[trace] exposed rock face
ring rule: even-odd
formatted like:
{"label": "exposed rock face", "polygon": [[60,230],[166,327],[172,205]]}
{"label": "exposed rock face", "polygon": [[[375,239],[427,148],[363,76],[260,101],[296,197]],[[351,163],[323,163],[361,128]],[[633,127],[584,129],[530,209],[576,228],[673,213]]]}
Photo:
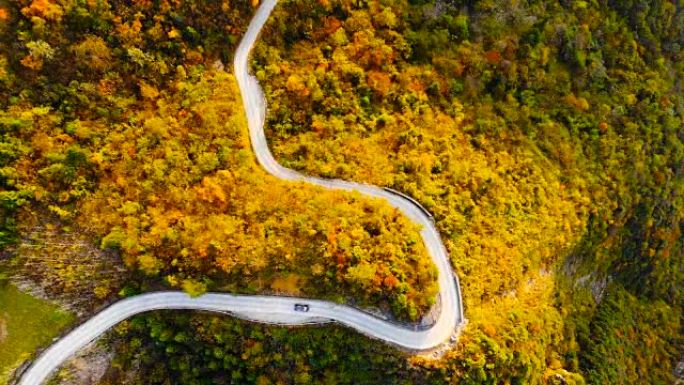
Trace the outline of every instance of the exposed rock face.
{"label": "exposed rock face", "polygon": [[212,63],[212,68],[219,71],[225,71],[225,66],[223,62],[219,59],[218,59]]}
{"label": "exposed rock face", "polygon": [[106,348],[104,344],[96,340],[67,362],[64,367],[54,378],[52,384],[59,385],[94,385],[99,383],[106,373],[114,356],[114,352],[110,349]]}
{"label": "exposed rock face", "polygon": [[675,385],[677,385],[684,384],[684,356],[683,356],[675,367],[674,371],[675,381]]}
{"label": "exposed rock face", "polygon": [[16,267],[12,272],[11,281],[19,290],[37,297],[55,302],[76,314],[80,318],[86,317],[115,294],[126,277],[126,271],[119,256],[112,252],[102,250],[93,242],[94,236],[86,231],[75,229],[66,232],[58,225],[47,222],[37,224],[24,232],[24,236],[12,251],[12,262]]}

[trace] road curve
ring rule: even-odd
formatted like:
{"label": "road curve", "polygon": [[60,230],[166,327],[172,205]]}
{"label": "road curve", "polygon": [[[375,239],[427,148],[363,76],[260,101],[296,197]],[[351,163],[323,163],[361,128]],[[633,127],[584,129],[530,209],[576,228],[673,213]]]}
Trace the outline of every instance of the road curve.
{"label": "road curve", "polygon": [[[370,197],[383,199],[422,227],[421,235],[428,251],[437,267],[441,310],[434,324],[426,330],[417,330],[388,322],[360,310],[344,305],[318,300],[285,297],[212,293],[195,298],[176,291],[149,293],[127,298],[115,303],[76,328],[45,350],[24,373],[19,381],[19,385],[40,385],[68,358],[118,323],[136,314],[160,309],[178,309],[226,312],[255,321],[274,324],[293,325],[334,321],[352,328],[368,336],[408,349],[422,351],[431,349],[447,341],[464,321],[458,278],[453,274],[447,252],[430,217],[408,199],[378,187],[339,180],[329,180],[307,176],[283,167],[277,163],[270,152],[264,132],[266,109],[265,99],[256,79],[248,73],[249,54],[264,24],[276,4],[276,0],[265,0],[255,14],[236,52],[234,63],[235,75],[239,85],[248,122],[251,142],[258,161],[269,173],[284,180],[305,182],[331,189],[359,192]],[[309,305],[308,312],[295,311],[293,306],[300,303]]]}
{"label": "road curve", "polygon": [[[369,333],[372,337],[377,337],[409,349],[426,350],[434,347],[447,340],[464,320],[458,279],[452,270],[447,251],[432,220],[415,201],[389,190],[369,185],[339,180],[333,180],[307,176],[282,166],[274,159],[269,149],[264,130],[266,111],[266,102],[262,90],[255,77],[249,74],[248,67],[249,54],[262,28],[278,0],[265,0],[255,14],[236,52],[234,60],[234,71],[242,96],[248,122],[251,143],[259,163],[271,174],[284,180],[304,182],[330,189],[350,191],[357,191],[369,197],[382,199],[399,210],[413,221],[421,226],[421,235],[427,250],[438,270],[438,281],[440,289],[441,311],[432,327],[423,331],[411,331],[406,334],[406,329],[386,323],[383,327],[399,338],[380,337],[380,332]],[[359,330],[363,330],[355,325],[348,325]]]}

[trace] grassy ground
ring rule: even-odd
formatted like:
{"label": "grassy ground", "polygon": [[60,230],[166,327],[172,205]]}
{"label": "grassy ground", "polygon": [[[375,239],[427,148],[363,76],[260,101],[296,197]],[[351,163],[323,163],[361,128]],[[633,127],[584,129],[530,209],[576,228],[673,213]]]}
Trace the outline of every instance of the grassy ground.
{"label": "grassy ground", "polygon": [[16,287],[0,280],[0,384],[6,384],[10,371],[19,365],[34,352],[37,347],[45,345],[63,329],[74,320],[74,316],[49,303],[20,292]]}

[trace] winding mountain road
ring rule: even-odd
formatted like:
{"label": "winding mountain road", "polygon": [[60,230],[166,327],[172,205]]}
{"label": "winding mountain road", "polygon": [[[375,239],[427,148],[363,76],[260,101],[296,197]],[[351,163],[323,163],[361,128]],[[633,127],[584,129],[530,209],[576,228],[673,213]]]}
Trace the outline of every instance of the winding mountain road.
{"label": "winding mountain road", "polygon": [[[358,309],[325,301],[285,297],[212,293],[193,298],[181,292],[154,292],[126,298],[110,306],[70,332],[44,351],[25,372],[19,381],[20,385],[38,385],[43,383],[64,361],[118,323],[136,314],[161,309],[180,309],[201,310],[228,313],[255,321],[274,324],[297,325],[314,323],[337,322],[352,328],[366,335],[406,349],[421,351],[432,349],[449,340],[464,320],[459,283],[451,268],[448,255],[431,218],[414,202],[392,191],[368,185],[338,180],[328,180],[304,175],[279,165],[270,152],[264,132],[266,102],[258,82],[248,71],[249,54],[263,26],[276,4],[276,0],[265,0],[255,14],[237,50],[234,61],[234,67],[248,121],[251,142],[258,161],[269,173],[284,180],[305,182],[331,189],[351,191],[355,190],[369,197],[383,199],[422,227],[421,233],[424,243],[438,270],[439,295],[441,308],[435,322],[428,329],[420,330],[388,322]],[[307,312],[295,311],[295,304],[305,304],[309,307]]]}

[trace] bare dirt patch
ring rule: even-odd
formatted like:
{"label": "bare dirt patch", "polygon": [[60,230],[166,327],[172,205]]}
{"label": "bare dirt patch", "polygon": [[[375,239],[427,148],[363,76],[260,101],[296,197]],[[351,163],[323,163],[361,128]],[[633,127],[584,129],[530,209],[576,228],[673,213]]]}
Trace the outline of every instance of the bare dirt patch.
{"label": "bare dirt patch", "polygon": [[91,385],[98,384],[105,374],[110,365],[114,355],[113,351],[107,348],[103,340],[99,340],[92,343],[83,349],[67,362],[64,366],[54,377],[51,383],[61,385]]}
{"label": "bare dirt patch", "polygon": [[7,322],[6,320],[8,317],[6,313],[1,317],[0,318],[0,343],[1,343],[7,338],[8,334],[7,327]]}

